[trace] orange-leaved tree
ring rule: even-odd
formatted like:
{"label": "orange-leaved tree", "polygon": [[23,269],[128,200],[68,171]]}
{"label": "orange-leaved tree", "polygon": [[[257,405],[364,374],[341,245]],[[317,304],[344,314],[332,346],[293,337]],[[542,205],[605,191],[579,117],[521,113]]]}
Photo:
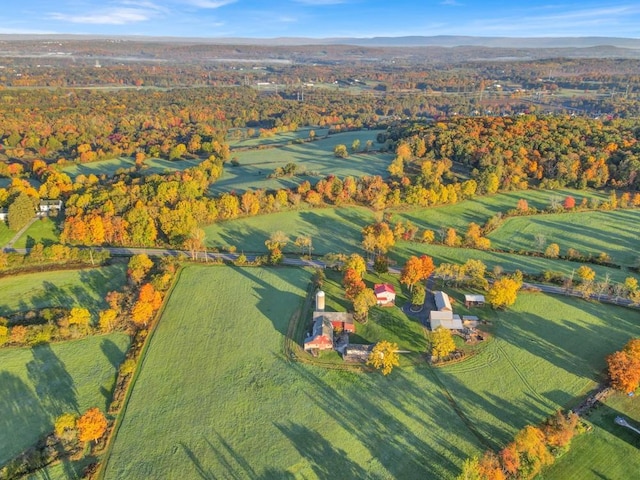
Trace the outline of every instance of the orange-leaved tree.
{"label": "orange-leaved tree", "polygon": [[104,433],[107,427],[107,420],[103,413],[98,408],[94,407],[88,410],[77,420],[76,425],[79,440],[84,442],[95,441],[99,439]]}

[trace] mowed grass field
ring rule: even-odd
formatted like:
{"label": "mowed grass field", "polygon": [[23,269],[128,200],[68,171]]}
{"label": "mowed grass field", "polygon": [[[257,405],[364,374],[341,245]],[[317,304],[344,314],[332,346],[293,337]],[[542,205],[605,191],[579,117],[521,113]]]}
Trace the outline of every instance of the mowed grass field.
{"label": "mowed grass field", "polygon": [[[232,150],[235,148],[254,148],[259,146],[268,145],[288,143],[298,140],[307,140],[309,137],[309,133],[312,129],[315,133],[316,138],[320,138],[325,136],[329,133],[329,128],[316,127],[303,127],[294,132],[288,132],[278,133],[272,136],[262,137],[257,134],[250,138],[246,138],[239,140],[232,139],[232,134],[229,135],[228,142]],[[254,129],[256,133],[260,129]]]}
{"label": "mowed grass field", "polygon": [[[531,293],[520,293],[516,304],[507,311],[494,311],[489,308],[472,308],[470,313],[491,321],[495,337],[480,354],[460,363],[438,369],[438,376],[461,408],[478,430],[498,448],[511,440],[516,432],[526,424],[536,424],[559,408],[569,408],[605,378],[606,356],[622,347],[630,338],[640,336],[640,311],[596,303],[568,297]],[[454,305],[454,311],[464,314],[468,312],[461,303],[463,298],[460,292]],[[627,470],[629,475],[637,470]]]}
{"label": "mowed grass field", "polygon": [[232,245],[237,247],[238,252],[267,252],[264,242],[276,231],[284,231],[292,241],[284,247],[284,252],[299,254],[299,250],[293,243],[298,235],[312,236],[313,253],[321,255],[332,252],[346,252],[361,251],[360,245],[362,228],[374,221],[374,214],[370,209],[358,207],[348,208],[327,208],[289,211],[251,217],[213,224],[205,228],[207,246],[215,248],[222,248]]}
{"label": "mowed grass field", "polygon": [[40,243],[44,245],[50,245],[55,243],[59,243],[59,228],[57,220],[45,217],[35,221],[15,243],[13,247],[17,249],[28,248],[33,247],[36,243]]}
{"label": "mowed grass field", "polygon": [[579,480],[626,479],[636,478],[640,469],[640,456],[637,451],[640,447],[640,435],[614,423],[616,416],[621,416],[637,429],[640,429],[640,404],[636,397],[629,397],[623,394],[615,394],[586,416],[586,420],[594,428],[589,432],[581,435],[573,440],[569,452],[562,457],[539,477],[542,480]]}
{"label": "mowed grass field", "polygon": [[109,291],[121,289],[126,280],[126,264],[115,264],[108,266],[88,269],[52,271],[8,276],[0,279],[0,316],[22,311],[52,307],[81,307],[88,308],[96,320],[98,311],[108,307],[104,299]]}
{"label": "mowed grass field", "polygon": [[105,478],[258,478],[263,479],[324,478],[451,478],[458,474],[462,459],[481,451],[480,446],[445,400],[430,369],[424,366],[397,369],[387,377],[324,369],[288,361],[282,357],[282,345],[289,318],[302,304],[310,274],[301,269],[247,269],[187,266],[171,296],[150,345],[107,464]]}
{"label": "mowed grass field", "polygon": [[129,342],[129,337],[121,332],[54,344],[46,344],[31,348],[10,348],[0,349],[0,410],[2,414],[0,421],[0,465],[4,463],[35,443],[41,436],[52,431],[55,419],[64,412],[81,413],[94,406],[106,411],[109,394],[114,386],[116,370],[122,361]]}
{"label": "mowed grass field", "polygon": [[[596,199],[603,202],[607,199],[607,195],[593,190],[574,190],[570,189],[548,190],[536,190],[532,189],[501,193],[492,195],[480,196],[451,205],[413,209],[403,212],[397,212],[394,216],[394,221],[400,218],[411,221],[422,229],[430,229],[436,232],[443,228],[455,228],[459,235],[463,235],[467,230],[469,223],[474,222],[481,226],[491,217],[498,213],[503,213],[516,208],[519,199],[526,199],[530,208],[543,209],[549,207],[552,201],[562,202],[567,196],[573,196],[578,206],[584,197],[590,201]],[[525,221],[536,217],[530,216],[521,218]]]}
{"label": "mowed grass field", "polygon": [[535,235],[543,235],[547,244],[556,243],[560,246],[561,254],[566,254],[567,248],[573,248],[584,254],[598,255],[602,252],[609,254],[614,263],[621,265],[632,266],[638,263],[640,252],[640,209],[627,210],[600,211],[519,217],[507,219],[503,225],[489,235],[493,248],[535,251],[545,250],[536,246]]}
{"label": "mowed grass field", "polygon": [[[71,164],[64,167],[62,171],[74,179],[81,174],[87,176],[91,174],[98,176],[103,175],[112,176],[120,169],[128,169],[136,166],[133,158],[129,157],[120,157],[112,159],[103,160],[81,164]],[[177,171],[181,171],[198,164],[202,160],[192,159],[184,159],[172,160],[157,158],[146,159],[142,172],[147,175]]]}
{"label": "mowed grass field", "polygon": [[8,227],[6,222],[4,221],[0,221],[0,247],[2,247],[8,243],[13,237],[15,234],[15,232],[11,231]]}
{"label": "mowed grass field", "polygon": [[[360,131],[333,134],[326,138],[315,141],[298,144],[288,144],[277,148],[259,149],[232,152],[232,157],[238,160],[239,166],[233,166],[229,163],[225,164],[224,175],[209,188],[213,194],[230,191],[243,192],[247,190],[289,188],[295,187],[305,180],[309,180],[313,184],[325,176],[332,174],[342,178],[348,176],[360,177],[367,175],[375,175],[388,176],[387,168],[393,159],[393,154],[370,153],[350,153],[345,159],[335,157],[334,149],[337,144],[344,144],[351,151],[351,146],[354,140],[360,140],[362,150],[368,140],[374,141],[373,150],[381,147],[376,142],[376,137],[380,130],[364,130]],[[289,163],[294,163],[308,172],[316,172],[319,176],[302,175],[293,177],[267,178],[277,167],[283,167]]]}

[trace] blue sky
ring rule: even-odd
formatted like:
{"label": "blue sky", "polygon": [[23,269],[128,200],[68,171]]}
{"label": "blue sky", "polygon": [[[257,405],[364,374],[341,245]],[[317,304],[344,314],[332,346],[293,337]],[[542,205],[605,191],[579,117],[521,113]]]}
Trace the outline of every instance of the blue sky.
{"label": "blue sky", "polygon": [[587,1],[567,3],[535,0],[520,2],[488,0],[189,0],[15,0],[3,8],[0,33],[55,33],[197,37],[310,37],[314,38],[425,35],[455,35],[532,37],[553,36],[608,36],[640,38],[640,2],[595,2]]}

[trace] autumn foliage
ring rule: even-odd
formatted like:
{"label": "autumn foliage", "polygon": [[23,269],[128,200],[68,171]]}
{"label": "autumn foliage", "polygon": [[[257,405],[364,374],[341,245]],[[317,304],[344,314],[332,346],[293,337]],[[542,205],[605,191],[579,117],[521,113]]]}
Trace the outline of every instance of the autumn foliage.
{"label": "autumn foliage", "polygon": [[632,339],[627,343],[622,351],[615,352],[607,357],[608,371],[612,387],[626,393],[635,391],[640,385],[640,339]]}
{"label": "autumn foliage", "polygon": [[96,407],[90,409],[77,420],[76,425],[78,432],[78,437],[80,441],[85,442],[96,441],[103,435],[107,427],[107,420],[103,413]]}
{"label": "autumn foliage", "polygon": [[513,441],[508,444],[497,454],[492,451],[488,451],[480,458],[474,458],[466,460],[463,465],[461,474],[457,478],[463,480],[475,479],[480,480],[529,479],[536,477],[544,467],[552,464],[556,456],[566,450],[575,434],[578,426],[578,416],[572,412],[565,413],[558,411],[540,427],[528,425],[517,433]]}
{"label": "autumn foliage", "polygon": [[407,261],[401,272],[400,282],[407,285],[411,288],[417,283],[428,278],[435,270],[434,264],[432,258],[426,255],[420,256],[422,257],[411,256]]}

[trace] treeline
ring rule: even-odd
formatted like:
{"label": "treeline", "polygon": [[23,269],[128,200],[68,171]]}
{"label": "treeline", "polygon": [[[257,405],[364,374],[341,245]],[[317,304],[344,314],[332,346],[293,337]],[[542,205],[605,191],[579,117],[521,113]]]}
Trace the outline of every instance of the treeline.
{"label": "treeline", "polygon": [[[600,121],[581,117],[520,115],[511,117],[456,118],[431,124],[406,126],[394,129],[389,133],[391,138],[407,145],[412,165],[423,170],[442,163],[454,162],[467,166],[481,191],[492,194],[499,189],[506,190],[524,189],[533,186],[548,188],[570,187],[583,189],[588,187],[599,188],[604,186],[640,190],[640,129],[635,121],[621,120]],[[433,173],[422,171],[420,183],[431,182]],[[407,164],[407,156],[403,156],[403,162]]]}

